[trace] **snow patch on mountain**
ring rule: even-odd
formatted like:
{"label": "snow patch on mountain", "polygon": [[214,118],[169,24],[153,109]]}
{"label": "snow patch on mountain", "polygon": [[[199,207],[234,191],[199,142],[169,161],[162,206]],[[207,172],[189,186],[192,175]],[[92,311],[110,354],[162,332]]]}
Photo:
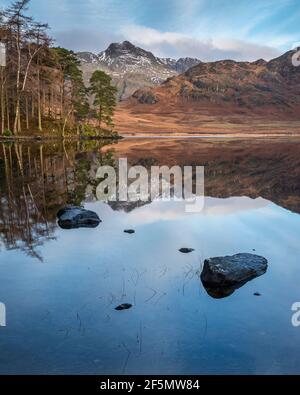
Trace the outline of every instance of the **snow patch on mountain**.
{"label": "snow patch on mountain", "polygon": [[106,50],[96,54],[89,52],[81,52],[77,53],[78,59],[80,60],[84,76],[87,81],[90,77],[92,72],[98,69],[102,70],[110,74],[119,90],[119,99],[121,100],[131,95],[135,90],[146,86],[150,87],[160,84],[168,78],[185,72],[190,68],[200,63],[200,59],[188,58],[181,58],[177,60],[170,58],[160,58],[155,56],[150,52],[134,45],[128,41],[118,43],[112,43]]}

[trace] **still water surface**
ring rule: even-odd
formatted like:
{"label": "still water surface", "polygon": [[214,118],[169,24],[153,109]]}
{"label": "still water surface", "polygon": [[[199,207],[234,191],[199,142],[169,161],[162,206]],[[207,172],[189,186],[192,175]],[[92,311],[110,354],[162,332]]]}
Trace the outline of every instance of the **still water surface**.
{"label": "still water surface", "polygon": [[[124,140],[113,146],[104,146],[100,143],[88,143],[12,145],[6,144],[0,146],[1,205],[0,210],[0,301],[7,306],[7,326],[0,328],[0,373],[41,374],[265,374],[300,373],[300,327],[293,327],[291,305],[300,299],[300,256],[299,141],[264,141],[253,143],[237,142],[145,141],[136,143]],[[142,205],[111,205],[95,200],[95,173],[99,164],[115,164],[118,156],[127,157],[133,164],[204,164],[207,170],[205,207],[201,213],[185,213],[184,203],[155,201]],[[242,286],[228,297],[216,299],[208,295],[199,278],[204,258],[255,251],[269,260],[267,273]],[[67,203],[81,204],[97,213],[103,222],[96,228],[64,230],[56,225],[56,211]],[[121,303],[131,303],[133,308],[123,311],[114,310]],[[196,250],[188,255],[177,252],[180,247],[190,247]],[[124,234],[123,229],[135,228],[136,234]]]}

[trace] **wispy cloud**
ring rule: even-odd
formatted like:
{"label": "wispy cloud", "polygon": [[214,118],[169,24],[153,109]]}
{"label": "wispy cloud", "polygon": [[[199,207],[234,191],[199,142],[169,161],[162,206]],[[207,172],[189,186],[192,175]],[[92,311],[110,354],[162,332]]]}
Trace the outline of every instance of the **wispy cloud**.
{"label": "wispy cloud", "polygon": [[219,37],[206,39],[200,39],[196,37],[174,32],[161,32],[155,29],[145,27],[136,25],[132,25],[122,28],[122,35],[136,44],[141,46],[161,56],[171,56],[175,57],[186,56],[197,57],[204,61],[209,61],[227,58],[233,58],[237,60],[255,60],[261,58],[269,59],[275,57],[280,53],[276,48],[268,46],[236,39]]}
{"label": "wispy cloud", "polygon": [[[111,41],[130,40],[162,56],[180,57],[185,56],[199,57],[204,60],[213,60],[223,58],[229,58],[250,60],[262,57],[267,59],[275,56],[280,52],[290,49],[293,42],[300,41],[299,22],[300,13],[299,0],[190,0],[186,1],[176,0],[55,0],[48,1],[31,0],[30,7],[30,13],[38,20],[48,22],[58,43],[75,50],[90,50],[98,52],[104,49]],[[0,8],[8,5],[12,0],[1,0]]]}

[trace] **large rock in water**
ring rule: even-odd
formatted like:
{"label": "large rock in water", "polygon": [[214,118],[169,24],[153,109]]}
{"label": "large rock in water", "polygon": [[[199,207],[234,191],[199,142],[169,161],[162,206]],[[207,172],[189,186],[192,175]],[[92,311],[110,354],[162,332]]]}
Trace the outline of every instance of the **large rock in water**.
{"label": "large rock in water", "polygon": [[83,227],[94,228],[98,226],[101,221],[97,214],[94,212],[83,208],[78,206],[66,206],[58,211],[57,215],[58,219],[58,224],[61,228],[66,229],[71,229]]}
{"label": "large rock in water", "polygon": [[205,260],[201,276],[201,280],[206,290],[212,297],[220,298],[231,295],[237,288],[242,286],[247,282],[265,273],[267,269],[267,261],[264,257],[247,253],[242,253],[231,256],[218,257],[210,258]]}

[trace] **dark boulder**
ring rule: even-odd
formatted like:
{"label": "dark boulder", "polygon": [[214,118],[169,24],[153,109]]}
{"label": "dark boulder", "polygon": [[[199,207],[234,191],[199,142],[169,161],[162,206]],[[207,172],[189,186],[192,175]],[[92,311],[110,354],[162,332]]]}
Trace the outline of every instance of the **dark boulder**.
{"label": "dark boulder", "polygon": [[265,273],[267,269],[267,261],[264,257],[247,253],[242,253],[231,256],[209,258],[205,260],[202,272],[200,277],[205,288],[209,295],[216,298],[220,298],[228,296],[247,282]]}
{"label": "dark boulder", "polygon": [[190,253],[194,251],[194,249],[192,248],[187,248],[183,247],[185,248],[181,248],[180,247],[179,252],[184,253]]}
{"label": "dark boulder", "polygon": [[93,228],[97,227],[101,221],[97,214],[94,212],[83,208],[78,206],[66,206],[58,211],[57,215],[58,219],[58,225],[63,229],[71,229],[78,228],[82,227]]}
{"label": "dark boulder", "polygon": [[124,303],[120,305],[115,308],[115,310],[119,310],[117,311],[129,309],[133,306],[132,305],[128,303]]}

